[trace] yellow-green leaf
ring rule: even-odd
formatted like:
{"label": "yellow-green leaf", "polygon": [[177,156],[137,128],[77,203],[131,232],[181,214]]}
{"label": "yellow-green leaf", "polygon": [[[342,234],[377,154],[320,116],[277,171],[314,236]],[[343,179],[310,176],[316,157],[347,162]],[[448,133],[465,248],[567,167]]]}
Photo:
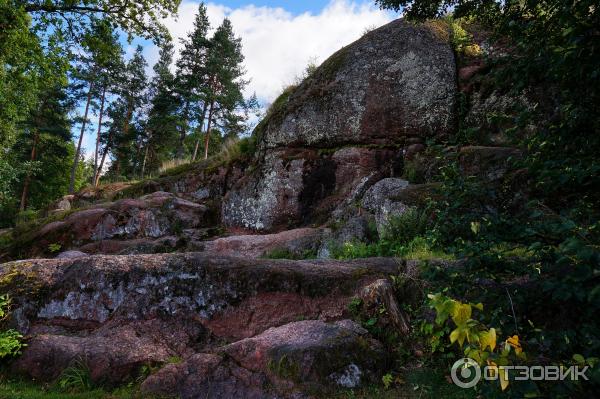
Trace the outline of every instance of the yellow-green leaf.
{"label": "yellow-green leaf", "polygon": [[479,341],[481,349],[484,350],[488,347],[490,348],[490,351],[494,351],[495,347],[496,347],[497,339],[496,332],[494,328],[490,328],[488,331],[481,332],[479,335]]}
{"label": "yellow-green leaf", "polygon": [[585,363],[585,358],[580,354],[574,354],[573,357],[573,359],[577,364],[582,365]]}
{"label": "yellow-green leaf", "polygon": [[453,343],[458,341],[459,346],[462,348],[464,341],[467,336],[467,332],[463,329],[462,328],[458,328],[454,330],[453,330],[450,335],[450,339],[451,343]]}
{"label": "yellow-green leaf", "polygon": [[517,335],[513,335],[515,336],[510,337],[506,340],[507,344],[514,348],[515,349],[515,353],[518,355],[522,352],[522,348],[520,342],[519,343],[519,338]]}
{"label": "yellow-green leaf", "polygon": [[452,318],[457,326],[464,325],[471,317],[472,313],[472,309],[471,305],[467,304],[458,303],[458,304],[454,306]]}

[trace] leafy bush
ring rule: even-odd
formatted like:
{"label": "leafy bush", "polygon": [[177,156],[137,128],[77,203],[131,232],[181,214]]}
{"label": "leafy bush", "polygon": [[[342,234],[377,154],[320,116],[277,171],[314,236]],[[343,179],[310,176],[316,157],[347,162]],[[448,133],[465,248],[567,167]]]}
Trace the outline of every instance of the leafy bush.
{"label": "leafy bush", "polygon": [[410,208],[400,215],[391,217],[384,230],[382,237],[385,240],[392,241],[397,244],[407,244],[417,237],[422,236],[426,230],[428,222],[427,213],[416,208]]}
{"label": "leafy bush", "polygon": [[15,224],[18,226],[29,223],[30,222],[38,218],[39,213],[37,211],[33,210],[26,210],[18,213],[15,218]]}
{"label": "leafy bush", "polygon": [[[5,331],[0,331],[0,359],[13,356],[20,354],[20,351],[23,346],[21,340],[23,336],[15,330],[10,329]],[[0,295],[0,322],[7,318],[11,301],[8,295]]]}

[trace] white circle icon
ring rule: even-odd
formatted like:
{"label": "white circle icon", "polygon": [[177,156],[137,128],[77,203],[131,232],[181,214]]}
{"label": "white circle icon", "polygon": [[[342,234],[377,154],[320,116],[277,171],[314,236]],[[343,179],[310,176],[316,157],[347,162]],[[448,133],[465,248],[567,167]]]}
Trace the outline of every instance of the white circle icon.
{"label": "white circle icon", "polygon": [[451,377],[453,382],[458,386],[462,388],[469,388],[473,387],[478,383],[481,378],[481,369],[476,361],[472,359],[468,358],[462,358],[454,363],[451,369]]}

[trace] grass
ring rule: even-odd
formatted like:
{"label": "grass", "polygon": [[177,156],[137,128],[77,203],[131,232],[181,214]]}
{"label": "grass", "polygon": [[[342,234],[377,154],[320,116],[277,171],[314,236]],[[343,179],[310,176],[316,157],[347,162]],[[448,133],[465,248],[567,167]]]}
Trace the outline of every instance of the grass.
{"label": "grass", "polygon": [[161,175],[181,166],[182,165],[186,165],[190,163],[190,161],[186,159],[172,159],[170,160],[164,161],[159,168],[159,174]]}
{"label": "grass", "polygon": [[348,242],[340,246],[332,248],[331,253],[333,258],[338,259],[356,259],[374,257],[397,257],[409,260],[451,260],[455,259],[453,255],[446,253],[440,249],[431,247],[425,238],[417,237],[406,244],[402,244],[388,240],[381,240],[374,243],[352,242]]}
{"label": "grass", "polygon": [[[439,370],[423,369],[416,369],[407,371],[400,375],[395,386],[389,389],[385,389],[380,385],[375,385],[359,389],[345,389],[327,396],[332,399],[378,399],[419,398],[470,399],[476,397],[474,390],[461,389],[450,383],[446,379],[445,373]],[[4,379],[0,378],[0,399],[136,399],[147,398],[147,396],[142,396],[137,386],[126,386],[110,392],[102,389],[70,390],[65,390],[55,385],[42,385],[19,379]]]}
{"label": "grass", "polygon": [[41,385],[28,381],[17,379],[0,379],[0,399],[132,399],[143,398],[136,387],[127,387],[119,388],[111,392],[108,392],[102,389],[94,389],[66,390],[54,385]]}

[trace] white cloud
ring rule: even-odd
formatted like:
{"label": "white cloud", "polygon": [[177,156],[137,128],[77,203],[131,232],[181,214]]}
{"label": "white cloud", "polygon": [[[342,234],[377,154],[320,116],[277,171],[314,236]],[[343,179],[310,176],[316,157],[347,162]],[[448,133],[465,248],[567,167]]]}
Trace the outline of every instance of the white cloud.
{"label": "white cloud", "polygon": [[[282,8],[258,7],[251,5],[233,9],[214,3],[207,3],[208,16],[213,27],[218,26],[225,17],[229,17],[233,24],[236,35],[242,38],[243,50],[245,57],[246,79],[252,79],[247,89],[247,95],[256,92],[261,101],[270,102],[279,94],[284,86],[292,82],[295,77],[302,73],[309,61],[314,60],[320,63],[337,50],[359,38],[367,28],[380,26],[392,20],[395,16],[391,13],[377,9],[372,2],[358,4],[347,0],[333,0],[318,14],[306,13],[295,16]],[[176,51],[181,48],[180,39],[193,29],[193,23],[199,2],[186,0],[180,5],[178,20],[172,19],[164,21],[174,39]],[[158,53],[156,48],[148,48],[146,53],[151,65],[155,62]]]}

